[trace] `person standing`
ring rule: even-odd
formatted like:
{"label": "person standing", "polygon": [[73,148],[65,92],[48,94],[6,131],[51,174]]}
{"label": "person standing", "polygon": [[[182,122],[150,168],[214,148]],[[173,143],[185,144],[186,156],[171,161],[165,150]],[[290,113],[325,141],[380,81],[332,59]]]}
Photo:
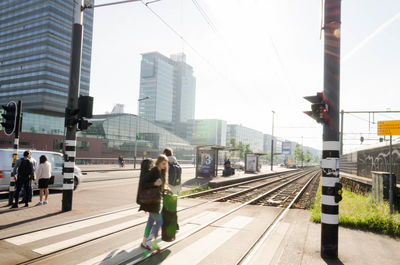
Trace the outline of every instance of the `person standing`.
{"label": "person standing", "polygon": [[181,187],[181,181],[182,169],[178,162],[176,158],[173,154],[173,150],[172,149],[168,147],[164,149],[163,153],[168,159],[168,167],[169,165],[168,174],[168,186],[170,190],[173,194],[177,195],[180,193]]}
{"label": "person standing", "polygon": [[[41,157],[40,155],[40,163],[38,168],[37,177],[39,183],[40,195],[40,200],[37,204],[37,206],[41,205],[49,203],[48,202],[48,197],[49,191],[48,187],[51,176],[51,165],[48,161],[48,159],[46,155],[42,155]],[[43,193],[45,195],[45,199],[43,202]]]}
{"label": "person standing", "polygon": [[[22,189],[22,193],[21,191],[22,197],[23,198],[25,198],[25,193],[27,192],[28,194],[27,199],[28,197],[28,203],[32,201],[33,193],[32,182],[35,181],[31,178],[29,181],[28,190],[26,191],[24,187]],[[32,157],[32,152],[28,157],[28,159],[32,162],[33,168],[34,173],[36,170],[37,161]],[[19,202],[20,204],[25,203],[24,199],[23,199]]]}
{"label": "person standing", "polygon": [[34,179],[34,171],[32,162],[29,160],[30,154],[31,156],[31,151],[28,150],[23,153],[23,157],[19,159],[16,163],[14,168],[12,174],[16,182],[16,190],[14,196],[15,201],[11,208],[18,208],[18,204],[19,196],[20,193],[22,188],[24,188],[26,192],[24,193],[24,197],[25,207],[28,207],[29,195],[29,184],[31,179]]}
{"label": "person standing", "polygon": [[[168,158],[164,155],[160,155],[157,159],[155,166],[149,172],[144,174],[141,178],[140,184],[139,197],[140,206],[139,211],[143,210],[144,211],[149,213],[148,221],[147,222],[141,247],[150,250],[159,250],[159,248],[157,240],[158,234],[163,222],[162,216],[160,212],[161,208],[161,195],[165,182],[166,175],[168,170]],[[154,239],[152,240],[151,247],[147,244],[150,239]]]}

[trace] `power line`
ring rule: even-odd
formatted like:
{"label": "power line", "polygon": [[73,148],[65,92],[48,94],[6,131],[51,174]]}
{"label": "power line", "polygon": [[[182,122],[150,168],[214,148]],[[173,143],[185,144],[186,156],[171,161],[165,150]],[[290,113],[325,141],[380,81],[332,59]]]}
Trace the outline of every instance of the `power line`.
{"label": "power line", "polygon": [[218,34],[218,31],[215,25],[210,18],[207,13],[201,6],[197,1],[198,0],[191,0],[194,5],[201,15],[205,21],[216,34]]}

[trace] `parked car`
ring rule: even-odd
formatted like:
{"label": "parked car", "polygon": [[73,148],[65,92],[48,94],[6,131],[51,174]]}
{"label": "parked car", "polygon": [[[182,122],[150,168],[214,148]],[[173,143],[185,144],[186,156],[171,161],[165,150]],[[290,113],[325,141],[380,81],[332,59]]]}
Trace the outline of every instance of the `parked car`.
{"label": "parked car", "polygon": [[[61,189],[63,185],[63,176],[62,172],[64,161],[63,155],[61,153],[45,151],[40,151],[32,150],[32,157],[37,161],[36,170],[37,170],[39,162],[39,157],[42,155],[46,155],[52,167],[52,177],[54,177],[54,184],[49,185],[49,189]],[[0,149],[0,191],[8,191],[9,189],[13,149]],[[80,183],[82,178],[82,173],[79,167],[75,166],[74,175],[74,189],[76,189]],[[20,149],[18,152],[18,158],[22,157],[24,150]],[[37,190],[37,185],[33,184],[33,188]]]}
{"label": "parked car", "polygon": [[239,162],[235,162],[233,166],[234,169],[243,170],[244,170],[245,164],[244,162],[238,161]]}

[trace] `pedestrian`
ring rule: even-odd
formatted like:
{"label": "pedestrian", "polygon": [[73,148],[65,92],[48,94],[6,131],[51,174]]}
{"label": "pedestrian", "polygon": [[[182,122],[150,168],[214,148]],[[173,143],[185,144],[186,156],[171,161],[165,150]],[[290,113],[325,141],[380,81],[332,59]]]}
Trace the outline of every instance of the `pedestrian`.
{"label": "pedestrian", "polygon": [[[162,216],[160,212],[161,208],[161,195],[163,191],[166,176],[168,169],[168,158],[164,155],[160,155],[157,159],[154,167],[148,172],[144,171],[144,175],[141,177],[139,194],[139,198],[140,206],[139,211],[143,210],[144,211],[149,213],[147,224],[145,229],[144,236],[141,246],[142,248],[150,250],[159,250],[159,248],[157,240],[158,234],[163,222]],[[148,244],[151,243],[151,248]]]}
{"label": "pedestrian", "polygon": [[[48,161],[48,159],[46,155],[41,155],[39,161],[40,159],[40,163],[38,169],[37,176],[40,192],[40,200],[37,204],[37,206],[48,203],[48,197],[49,191],[48,187],[51,176],[51,165]],[[44,202],[43,200],[43,193],[45,197],[45,198]]]}
{"label": "pedestrian", "polygon": [[24,193],[24,197],[25,207],[28,207],[29,195],[29,184],[31,179],[34,179],[35,176],[34,173],[33,165],[29,158],[32,152],[28,150],[23,153],[23,157],[18,160],[17,161],[14,167],[12,174],[15,180],[16,184],[16,190],[14,196],[15,201],[11,208],[18,208],[18,204],[19,196],[20,192],[23,187],[27,192]]}
{"label": "pedestrian", "polygon": [[177,195],[180,193],[181,187],[181,181],[182,169],[178,162],[176,158],[173,154],[173,150],[172,149],[168,147],[164,149],[163,153],[168,159],[168,167],[169,165],[168,174],[168,185],[169,189],[172,193]]}
{"label": "pedestrian", "polygon": [[118,158],[119,163],[120,167],[124,167],[124,159],[122,155],[121,154]]}
{"label": "pedestrian", "polygon": [[141,164],[139,180],[137,196],[136,203],[140,205],[141,205],[141,203],[139,199],[139,192],[140,192],[142,188],[141,184],[144,180],[145,176],[146,178],[150,171],[154,166],[154,162],[153,159],[149,158],[145,159],[144,159]]}

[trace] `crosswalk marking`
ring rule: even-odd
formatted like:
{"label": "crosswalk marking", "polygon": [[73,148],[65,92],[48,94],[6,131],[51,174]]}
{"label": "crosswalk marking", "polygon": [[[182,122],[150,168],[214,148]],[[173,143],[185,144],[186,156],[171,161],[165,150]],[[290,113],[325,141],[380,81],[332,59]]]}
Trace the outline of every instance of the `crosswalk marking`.
{"label": "crosswalk marking", "polygon": [[74,245],[78,244],[106,235],[110,233],[116,232],[141,223],[146,221],[148,217],[140,218],[122,223],[109,227],[103,229],[88,233],[72,238],[52,244],[41,247],[33,250],[35,252],[41,254],[47,254],[63,249],[70,247]]}
{"label": "crosswalk marking", "polygon": [[[108,263],[112,264],[114,262],[118,259],[126,260],[133,257],[140,255],[144,250],[139,246],[142,240],[142,238],[133,242],[124,245],[113,250],[108,253],[105,253],[85,261],[79,264],[80,265],[106,264]],[[180,224],[180,230],[177,236],[179,237],[181,235],[183,236],[199,226],[201,224],[192,223],[198,220],[202,220],[208,222],[222,213],[216,212],[205,211],[201,213],[184,220]],[[162,247],[165,243],[163,242],[159,245]]]}
{"label": "crosswalk marking", "polygon": [[[198,264],[205,258],[221,246],[232,237],[253,220],[253,218],[244,216],[238,216],[221,226],[217,227],[216,230],[212,231],[207,235],[201,238],[195,242],[176,253],[170,258],[168,258],[161,264],[166,265],[178,265],[180,264],[185,265],[189,264],[191,265]],[[128,265],[132,265],[129,262]]]}
{"label": "crosswalk marking", "polygon": [[60,226],[39,231],[11,238],[4,240],[15,245],[19,245],[31,243],[42,239],[63,234],[68,232],[69,233],[76,230],[92,226],[110,221],[116,220],[124,217],[138,215],[137,209],[129,210],[108,215],[86,220],[75,223]]}

